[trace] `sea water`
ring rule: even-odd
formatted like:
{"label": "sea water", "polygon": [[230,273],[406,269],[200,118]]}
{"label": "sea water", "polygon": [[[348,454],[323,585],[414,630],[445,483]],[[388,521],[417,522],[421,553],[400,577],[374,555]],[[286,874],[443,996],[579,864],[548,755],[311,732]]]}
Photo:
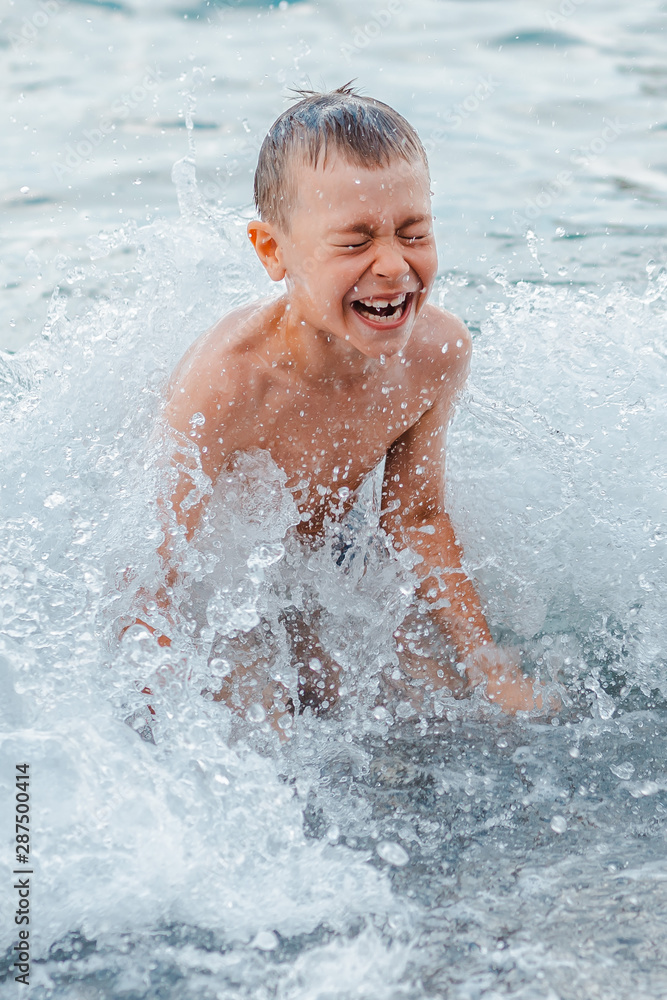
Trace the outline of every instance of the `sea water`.
{"label": "sea water", "polygon": [[[118,623],[159,577],[160,519],[154,499],[166,475],[156,428],[167,378],[187,344],[227,309],[272,290],[251,258],[234,189],[245,167],[215,196],[198,147],[186,141],[165,175],[146,181],[165,200],[163,213],[71,224],[85,250],[54,260],[46,233],[27,266],[54,275],[38,330],[20,351],[1,354],[0,709],[2,801],[10,804],[15,763],[30,762],[33,855],[30,997],[179,998],[516,998],[663,997],[667,984],[665,580],[665,274],[659,239],[647,247],[639,202],[623,201],[637,228],[577,241],[576,214],[590,212],[594,230],[606,210],[570,189],[530,220],[522,190],[499,194],[506,228],[486,240],[460,226],[470,267],[444,265],[434,298],[469,319],[474,339],[473,370],[449,433],[448,504],[497,639],[518,648],[527,671],[559,686],[564,706],[557,718],[510,720],[478,701],[447,700],[421,716],[399,700],[382,701],[381,672],[391,671],[392,631],[411,603],[411,564],[389,552],[378,530],[372,477],[361,500],[352,550],[339,562],[334,534],[312,554],[294,541],[295,507],[281,472],[262,451],[239,457],[223,484],[198,483],[210,499],[210,514],[187,558],[172,651],[131,630],[119,641]],[[336,716],[297,718],[290,741],[282,746],[253,720],[244,727],[204,694],[226,668],[208,654],[213,633],[243,634],[264,620],[280,638],[280,595],[289,586],[292,601],[315,599],[324,609],[322,641],[343,662],[346,691]],[[252,31],[287,31],[285,49],[324,26],[331,33],[340,7],[297,5],[253,14]],[[11,891],[12,816],[3,808],[3,996],[13,997]],[[453,33],[474,73],[474,29],[461,4],[422,4],[418,12]],[[617,57],[611,24],[572,17],[560,28],[597,53]],[[160,6],[126,10],[117,5],[103,16],[117,46],[130,17],[172,35]],[[182,109],[191,136],[209,92],[206,72],[187,72]],[[505,5],[486,5],[494,51],[518,41]],[[250,55],[248,8],[225,11],[244,35]],[[633,65],[649,66],[655,42],[641,37]],[[388,28],[370,61],[381,62],[398,40]],[[289,686],[295,674],[285,646],[277,664]],[[536,78],[553,103],[556,90],[546,71]],[[475,202],[473,178],[461,185],[463,204]],[[444,146],[473,140],[460,126]],[[532,190],[533,201],[551,177],[547,166]],[[355,35],[351,28],[332,35],[339,48]],[[89,189],[102,217],[103,184]],[[411,29],[428,51],[427,37],[413,19]],[[151,685],[154,717],[140,688]],[[513,50],[530,54],[530,37]],[[485,137],[501,130],[492,116]],[[507,119],[521,132],[521,113]]]}

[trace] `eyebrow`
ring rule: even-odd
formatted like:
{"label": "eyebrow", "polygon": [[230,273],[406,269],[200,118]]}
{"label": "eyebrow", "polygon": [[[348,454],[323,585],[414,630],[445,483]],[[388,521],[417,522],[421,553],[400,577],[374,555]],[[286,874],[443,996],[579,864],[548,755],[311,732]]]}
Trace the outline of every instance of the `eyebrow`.
{"label": "eyebrow", "polygon": [[[365,223],[358,223],[353,225],[331,231],[331,235],[361,234],[368,235],[373,235],[373,227]],[[402,221],[396,229],[401,230],[426,221],[431,222],[431,216],[423,215],[417,215]]]}

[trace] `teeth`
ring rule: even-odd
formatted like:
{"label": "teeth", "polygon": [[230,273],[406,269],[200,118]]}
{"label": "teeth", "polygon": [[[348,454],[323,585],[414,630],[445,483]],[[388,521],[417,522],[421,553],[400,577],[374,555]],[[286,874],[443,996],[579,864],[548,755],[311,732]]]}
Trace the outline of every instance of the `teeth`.
{"label": "teeth", "polygon": [[373,308],[377,309],[381,308],[385,308],[389,306],[395,307],[402,304],[405,301],[407,293],[400,293],[391,300],[375,298],[360,299],[359,301],[368,308]]}
{"label": "teeth", "polygon": [[368,319],[380,323],[393,323],[401,317],[408,292],[398,294],[391,299],[372,298],[358,299],[354,304],[357,311]]}

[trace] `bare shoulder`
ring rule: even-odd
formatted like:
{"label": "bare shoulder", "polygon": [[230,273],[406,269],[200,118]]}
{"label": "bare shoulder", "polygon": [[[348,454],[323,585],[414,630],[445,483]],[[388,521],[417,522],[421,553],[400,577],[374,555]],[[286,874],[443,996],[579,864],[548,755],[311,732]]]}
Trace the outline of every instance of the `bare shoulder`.
{"label": "bare shoulder", "polygon": [[213,377],[228,368],[230,376],[238,368],[243,358],[251,352],[275,321],[276,301],[264,299],[231,311],[196,339],[187,350],[172,373],[167,390],[168,397],[189,383],[195,382],[202,387],[208,386],[212,379],[212,388],[218,384],[219,378]]}
{"label": "bare shoulder", "polygon": [[225,410],[231,400],[238,400],[240,396],[251,398],[260,388],[256,383],[262,376],[262,366],[257,364],[258,353],[275,323],[281,307],[276,299],[264,299],[239,308],[227,314],[193,342],[174,369],[165,393],[165,416],[175,429],[185,429],[194,413],[201,413],[211,426],[208,418]]}
{"label": "bare shoulder", "polygon": [[421,311],[408,346],[409,359],[420,368],[424,367],[432,372],[451,392],[462,386],[468,375],[472,345],[470,333],[464,323],[453,314],[427,303]]}

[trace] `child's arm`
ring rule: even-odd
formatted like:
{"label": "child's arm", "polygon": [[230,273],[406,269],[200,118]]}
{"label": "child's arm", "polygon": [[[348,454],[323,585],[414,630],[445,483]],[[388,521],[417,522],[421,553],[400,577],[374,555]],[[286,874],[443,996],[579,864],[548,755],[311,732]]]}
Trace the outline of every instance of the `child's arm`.
{"label": "child's arm", "polygon": [[206,482],[215,482],[224,458],[220,441],[220,401],[213,389],[213,381],[200,364],[185,365],[187,354],[176,371],[169,386],[161,419],[153,434],[159,445],[159,461],[171,470],[171,487],[157,498],[163,530],[163,538],[157,550],[163,567],[163,583],[156,593],[143,593],[143,609],[123,631],[135,624],[143,626],[156,636],[159,646],[171,646],[171,639],[151,623],[152,616],[148,609],[152,605],[159,609],[161,618],[171,619],[171,593],[178,580],[177,534],[181,532],[187,542],[191,541],[200,522],[207,501]]}
{"label": "child's arm", "polygon": [[[206,507],[208,496],[207,485],[215,483],[230,452],[239,446],[239,418],[230,413],[230,403],[209,364],[191,366],[172,380],[160,430],[163,437],[164,460],[170,462],[174,477],[170,495],[157,498],[161,510],[164,536],[158,550],[163,567],[164,583],[155,594],[143,594],[143,610],[122,632],[133,625],[143,626],[155,636],[159,646],[172,646],[171,638],[151,623],[150,604],[158,607],[161,620],[171,620],[171,594],[178,582],[179,572],[176,535],[180,532],[188,544],[192,541]],[[267,719],[282,740],[286,740],[293,710],[288,693],[279,682],[272,681],[258,687],[256,674],[261,674],[261,664],[248,661],[234,672],[234,678],[227,679],[213,698],[236,710],[243,705],[247,708],[259,701],[264,705]],[[154,692],[146,686],[141,693],[150,695]],[[278,694],[285,694],[282,702]]]}
{"label": "child's arm", "polygon": [[[494,644],[475,587],[461,567],[461,551],[445,508],[445,450],[446,432],[456,390],[465,377],[467,365],[462,364],[461,371],[452,376],[450,388],[389,450],[384,473],[382,522],[397,548],[410,548],[423,559],[414,569],[422,580],[417,595],[431,604],[430,614],[442,631],[453,644],[464,666],[469,685],[474,686],[486,682],[486,696],[508,713],[542,707],[542,697],[511,657]],[[443,686],[446,681],[438,677],[438,664],[432,663],[428,669],[429,678],[435,687]]]}

